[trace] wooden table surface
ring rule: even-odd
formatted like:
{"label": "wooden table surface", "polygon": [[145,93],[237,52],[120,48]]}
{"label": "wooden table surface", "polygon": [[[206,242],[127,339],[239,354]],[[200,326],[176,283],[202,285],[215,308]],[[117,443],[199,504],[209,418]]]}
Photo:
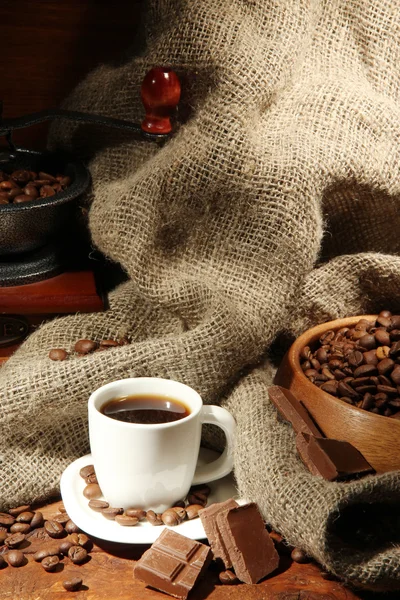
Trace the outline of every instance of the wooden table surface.
{"label": "wooden table surface", "polygon": [[[32,559],[32,554],[47,543],[55,543],[39,528],[29,540],[30,545],[23,549],[28,563],[18,569],[8,566],[0,571],[0,600],[66,600],[68,597],[81,600],[166,600],[169,596],[148,588],[142,582],[133,580],[133,565],[147,547],[142,545],[128,546],[95,540],[87,562],[79,566],[73,564],[66,556],[61,562],[57,571],[51,573],[45,572],[41,565]],[[362,597],[347,589],[337,581],[323,579],[320,568],[314,563],[302,564],[294,563],[289,556],[280,555],[280,566],[277,572],[256,585],[240,584],[232,586],[222,586],[218,580],[218,571],[211,566],[205,577],[194,589],[189,596],[191,600],[356,600]],[[62,585],[62,581],[78,575],[83,581],[82,589],[74,593],[65,591]],[[57,513],[60,500],[39,508],[46,519]]]}

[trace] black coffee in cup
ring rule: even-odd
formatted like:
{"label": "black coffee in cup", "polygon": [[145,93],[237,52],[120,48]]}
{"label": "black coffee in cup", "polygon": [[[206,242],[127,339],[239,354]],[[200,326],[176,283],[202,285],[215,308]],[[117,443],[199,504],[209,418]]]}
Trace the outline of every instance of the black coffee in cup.
{"label": "black coffee in cup", "polygon": [[102,413],[110,418],[124,422],[140,424],[158,424],[176,421],[184,418],[190,414],[190,410],[185,404],[178,400],[166,396],[146,395],[133,395],[113,399],[104,404],[101,409]]}

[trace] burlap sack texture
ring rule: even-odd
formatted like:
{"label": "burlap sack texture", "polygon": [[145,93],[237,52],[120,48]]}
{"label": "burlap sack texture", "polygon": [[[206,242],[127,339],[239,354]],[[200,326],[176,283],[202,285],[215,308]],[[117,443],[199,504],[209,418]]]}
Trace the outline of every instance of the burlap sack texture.
{"label": "burlap sack texture", "polygon": [[[400,306],[399,147],[399,3],[385,0],[301,1],[273,3],[267,0],[190,0],[149,2],[147,44],[144,54],[119,66],[102,66],[86,79],[69,98],[67,107],[137,120],[142,116],[138,90],[145,71],[157,64],[172,64],[184,81],[180,130],[163,149],[84,126],[54,128],[53,146],[69,147],[90,161],[93,183],[89,224],[94,244],[124,268],[131,279],[110,294],[110,309],[104,314],[70,316],[44,326],[30,338],[0,371],[1,407],[1,508],[56,493],[61,472],[72,460],[88,451],[85,403],[91,390],[115,378],[146,375],[173,377],[197,388],[207,403],[221,402],[234,413],[238,424],[235,471],[241,495],[259,503],[266,520],[293,544],[301,546],[331,571],[350,583],[384,589],[400,588],[399,520],[390,517],[400,504],[400,478],[396,472],[348,484],[328,483],[309,474],[297,458],[291,428],[278,422],[265,390],[272,380],[271,343],[283,331],[294,335],[323,320]],[[51,347],[71,348],[77,338],[114,338],[125,335],[133,339],[131,345],[55,364],[46,357]]]}

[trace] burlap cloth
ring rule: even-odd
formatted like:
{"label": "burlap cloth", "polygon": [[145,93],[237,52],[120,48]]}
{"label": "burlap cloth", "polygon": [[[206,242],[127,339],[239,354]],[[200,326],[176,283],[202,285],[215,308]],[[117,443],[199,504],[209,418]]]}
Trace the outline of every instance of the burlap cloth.
{"label": "burlap cloth", "polygon": [[[135,120],[142,118],[139,88],[146,70],[157,64],[174,65],[184,86],[178,134],[163,148],[144,142],[134,142],[114,132],[81,125],[54,127],[52,146],[68,147],[83,157],[93,156],[89,164],[93,179],[89,218],[93,244],[124,268],[131,279],[111,293],[107,313],[65,317],[39,328],[0,371],[1,407],[1,508],[57,493],[60,474],[71,461],[88,451],[86,412],[89,392],[107,381],[130,376],[162,376],[178,379],[198,389],[207,403],[221,402],[236,416],[238,427],[234,469],[241,495],[258,503],[267,521],[292,543],[305,549],[325,567],[348,582],[369,587],[400,588],[399,541],[400,476],[397,472],[346,484],[329,483],[309,474],[297,457],[291,427],[278,422],[265,390],[272,380],[271,344],[281,331],[296,335],[311,325],[328,319],[400,306],[400,210],[399,3],[387,0],[344,0],[276,2],[264,0],[151,0],[147,9],[147,46],[140,56],[117,66],[102,65],[74,91],[65,106]],[[132,339],[131,345],[59,363],[46,358],[51,347],[71,349],[78,338],[114,338],[125,335]]]}

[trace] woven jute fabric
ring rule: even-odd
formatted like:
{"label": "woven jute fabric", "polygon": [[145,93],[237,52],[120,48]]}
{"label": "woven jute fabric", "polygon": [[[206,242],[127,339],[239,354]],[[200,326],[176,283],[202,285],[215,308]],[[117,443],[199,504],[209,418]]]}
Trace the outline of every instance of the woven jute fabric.
{"label": "woven jute fabric", "polygon": [[[176,134],[164,147],[132,140],[113,131],[86,126],[59,125],[52,130],[51,147],[67,148],[89,161],[93,184],[87,199],[92,244],[124,268],[129,279],[110,294],[107,313],[69,316],[41,326],[0,370],[1,507],[51,496],[58,491],[60,474],[72,460],[88,451],[86,401],[92,390],[111,380],[133,376],[163,376],[183,381],[200,391],[206,403],[223,403],[236,417],[235,473],[241,496],[258,503],[266,520],[293,544],[302,547],[329,570],[350,583],[384,589],[400,588],[399,519],[387,519],[400,505],[400,476],[395,472],[345,484],[331,483],[310,475],[296,455],[292,428],[278,420],[266,392],[273,379],[275,340],[283,333],[294,337],[311,325],[338,317],[400,307],[400,206],[399,2],[384,0],[326,0],[275,2],[268,0],[151,0],[147,8],[146,46],[140,55],[117,65],[102,65],[81,83],[66,102],[66,107],[134,120],[142,119],[139,89],[145,72],[156,64],[171,64],[182,79],[183,91]],[[61,347],[70,351],[78,338],[117,338],[126,335],[133,343],[81,358],[75,356],[57,363],[47,359],[50,348]]]}

